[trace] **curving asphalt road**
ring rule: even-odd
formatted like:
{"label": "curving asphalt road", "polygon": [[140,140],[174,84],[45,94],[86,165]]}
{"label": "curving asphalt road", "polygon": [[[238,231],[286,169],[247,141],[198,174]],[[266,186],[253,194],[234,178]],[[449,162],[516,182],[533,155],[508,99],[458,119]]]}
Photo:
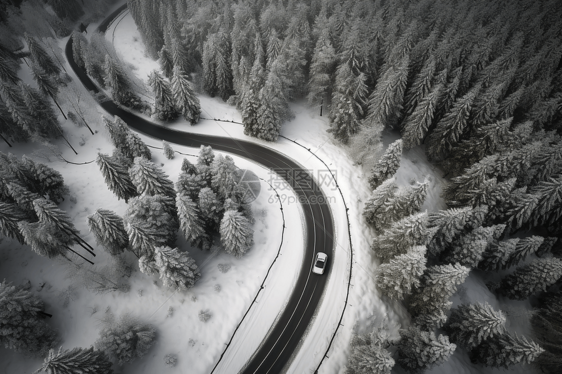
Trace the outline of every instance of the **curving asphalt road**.
{"label": "curving asphalt road", "polygon": [[[297,281],[286,308],[241,373],[281,373],[290,359],[316,311],[327,282],[330,268],[329,264],[324,275],[320,276],[310,273],[316,252],[328,253],[329,259],[333,259],[333,221],[331,212],[325,196],[308,171],[293,160],[276,151],[252,142],[232,138],[189,133],[178,131],[152,123],[121,108],[112,101],[105,101],[99,105],[110,114],[119,116],[133,129],[151,137],[190,147],[198,147],[209,144],[213,149],[227,152],[248,158],[270,169],[274,170],[292,186],[303,209],[306,227],[305,244],[305,253]],[[70,37],[65,49],[66,59],[86,89],[97,94],[99,89],[73,59],[72,40]],[[114,12],[101,23],[97,30],[104,32],[113,19],[124,9],[125,5]]]}

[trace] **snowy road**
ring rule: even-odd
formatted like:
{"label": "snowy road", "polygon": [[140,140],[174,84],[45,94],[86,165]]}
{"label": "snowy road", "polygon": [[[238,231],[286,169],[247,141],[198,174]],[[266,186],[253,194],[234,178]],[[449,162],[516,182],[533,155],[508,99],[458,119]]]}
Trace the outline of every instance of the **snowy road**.
{"label": "snowy road", "polygon": [[[191,147],[198,147],[202,145],[210,145],[215,149],[232,153],[252,160],[270,169],[278,172],[293,188],[301,204],[304,215],[306,229],[304,258],[296,285],[286,307],[264,341],[243,370],[244,373],[280,373],[289,361],[315,313],[327,283],[330,272],[329,262],[326,273],[322,276],[310,274],[316,252],[328,253],[329,258],[333,258],[333,218],[326,198],[321,189],[306,169],[293,160],[274,150],[258,144],[232,138],[182,132],[157,125],[120,108],[110,100],[99,104],[109,113],[119,116],[132,128],[148,136]],[[72,39],[68,40],[65,53],[69,63],[84,86],[90,91],[97,93],[99,90],[82,69],[72,59]],[[103,22],[98,29],[105,30],[112,19],[120,13],[120,8]]]}

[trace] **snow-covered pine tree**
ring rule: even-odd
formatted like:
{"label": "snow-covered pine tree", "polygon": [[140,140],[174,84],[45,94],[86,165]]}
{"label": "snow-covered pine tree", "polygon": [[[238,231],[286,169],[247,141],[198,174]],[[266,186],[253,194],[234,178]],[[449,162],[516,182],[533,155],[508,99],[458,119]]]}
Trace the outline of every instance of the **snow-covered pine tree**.
{"label": "snow-covered pine tree", "polygon": [[115,120],[111,121],[108,117],[102,115],[102,120],[106,129],[110,136],[111,141],[115,147],[121,150],[127,146],[126,141],[127,134],[130,133],[129,129],[126,124],[122,119],[115,115]]}
{"label": "snow-covered pine tree", "polygon": [[170,121],[176,119],[179,114],[174,105],[172,90],[169,83],[155,70],[150,73],[148,82],[152,89],[155,96],[155,101],[154,114],[156,118],[162,121]]}
{"label": "snow-covered pine tree", "polygon": [[476,268],[483,258],[483,255],[490,246],[493,240],[498,239],[498,233],[503,233],[506,225],[495,225],[497,226],[485,227],[479,227],[455,240],[442,257],[442,262],[452,264],[457,263],[470,268]]}
{"label": "snow-covered pine tree", "polygon": [[20,142],[24,142],[27,141],[30,135],[23,127],[14,121],[14,120],[8,109],[2,100],[0,100],[0,132],[4,138],[5,142],[9,139]]}
{"label": "snow-covered pine tree", "polygon": [[233,75],[230,62],[230,39],[223,27],[217,32],[209,35],[206,40],[203,47],[202,61],[204,80],[204,89],[212,97],[219,95],[225,102],[233,92]]}
{"label": "snow-covered pine tree", "polygon": [[126,230],[125,230],[122,218],[113,212],[105,209],[97,209],[95,213],[87,217],[90,232],[92,232],[98,244],[103,246],[111,255],[115,256],[123,253],[124,249],[128,248],[129,240]]}
{"label": "snow-covered pine tree", "polygon": [[555,178],[548,178],[548,180],[540,182],[529,191],[531,193],[539,197],[536,207],[533,211],[531,219],[533,226],[546,225],[551,225],[557,221],[562,215],[562,209],[559,208],[562,203],[562,175],[559,175]]}
{"label": "snow-covered pine tree", "polygon": [[233,159],[229,156],[224,156],[220,153],[214,160],[211,166],[212,179],[211,186],[218,194],[222,199],[231,198],[238,184],[238,178],[237,173],[238,169],[235,164]]}
{"label": "snow-covered pine tree", "polygon": [[17,223],[29,218],[18,206],[14,204],[6,203],[0,201],[0,233],[5,236],[9,238],[15,239],[23,244],[24,242],[24,238],[21,233]]}
{"label": "snow-covered pine tree", "polygon": [[199,99],[196,95],[188,78],[180,69],[177,65],[173,70],[173,75],[171,80],[172,88],[172,92],[176,107],[187,121],[192,125],[198,122],[200,118],[201,110]]}
{"label": "snow-covered pine tree", "polygon": [[378,80],[375,88],[369,97],[368,104],[368,113],[365,122],[371,126],[376,124],[380,124],[384,127],[394,127],[402,114],[404,97],[407,83],[409,58],[407,54],[394,64],[390,65]]}
{"label": "snow-covered pine tree", "polygon": [[134,102],[138,102],[140,100],[131,90],[131,85],[128,78],[117,61],[109,55],[105,55],[104,69],[105,77],[104,77],[106,86],[112,88],[112,98],[118,103],[127,106],[132,106]]}
{"label": "snow-covered pine tree", "polygon": [[559,239],[556,237],[545,237],[543,242],[540,246],[536,251],[536,255],[539,257],[542,257],[549,252],[551,252],[555,247]]}
{"label": "snow-covered pine tree", "polygon": [[171,79],[174,66],[174,65],[168,49],[168,46],[164,45],[158,53],[158,62],[161,70],[166,78]]}
{"label": "snow-covered pine tree", "polygon": [[126,203],[132,197],[139,196],[135,186],[132,182],[129,174],[126,168],[118,163],[114,158],[99,152],[96,161],[105,180],[108,187],[119,199],[124,199]]}
{"label": "snow-covered pine tree", "polygon": [[510,195],[514,188],[516,183],[516,178],[512,178],[498,183],[496,178],[492,178],[484,181],[477,189],[471,190],[458,196],[458,200],[453,202],[447,202],[448,206],[465,205],[469,205],[474,208],[481,205],[487,205],[489,209],[487,221],[493,221],[498,216],[500,207],[509,199]]}
{"label": "snow-covered pine tree", "polygon": [[530,184],[535,185],[540,182],[546,181],[554,177],[561,171],[562,166],[562,141],[557,142],[559,143],[553,145],[549,144],[544,144],[532,161],[532,166],[534,173],[532,180]]}
{"label": "snow-covered pine tree", "polygon": [[425,62],[425,64],[416,76],[411,85],[406,92],[404,100],[404,112],[408,115],[412,113],[420,101],[429,94],[436,69],[436,62],[435,58],[432,54]]}
{"label": "snow-covered pine tree", "polygon": [[76,63],[76,64],[82,68],[85,68],[85,55],[87,51],[88,42],[84,35],[77,31],[73,31],[71,35],[72,43],[72,47],[73,59]]}
{"label": "snow-covered pine tree", "polygon": [[187,158],[184,158],[182,161],[181,171],[186,174],[191,175],[197,174],[198,171],[197,170],[196,166],[190,162]]}
{"label": "snow-covered pine tree", "polygon": [[175,152],[169,143],[164,140],[163,139],[162,145],[163,143],[163,152],[166,158],[170,160],[174,158],[175,156]]}
{"label": "snow-covered pine tree", "polygon": [[398,354],[397,363],[403,367],[407,371],[414,374],[430,368],[433,366],[438,365],[444,362],[452,355],[456,348],[455,344],[449,342],[448,337],[443,335],[436,336],[433,332],[422,331],[418,328],[413,326],[404,330],[400,330],[401,339],[398,344]]}
{"label": "snow-covered pine tree", "polygon": [[136,157],[134,160],[134,165],[129,169],[129,173],[132,182],[135,186],[139,194],[152,196],[157,195],[163,195],[175,199],[176,193],[173,184],[167,175],[158,167],[152,162],[143,157]]}
{"label": "snow-covered pine tree", "polygon": [[126,146],[119,149],[129,160],[133,161],[137,157],[141,157],[147,160],[151,160],[151,152],[147,145],[146,145],[136,133],[130,132],[126,134],[125,141]]}
{"label": "snow-covered pine tree", "polygon": [[153,275],[158,275],[159,273],[158,267],[155,262],[154,257],[154,251],[151,252],[153,253],[146,253],[141,256],[138,261],[139,269],[142,273],[152,276]]}
{"label": "snow-covered pine tree", "polygon": [[201,249],[210,249],[210,239],[205,230],[205,223],[200,216],[200,213],[196,203],[190,198],[190,196],[179,193],[176,198],[176,203],[178,212],[178,216],[180,224],[180,228],[185,238],[189,241],[192,246],[198,247]]}
{"label": "snow-covered pine tree", "polygon": [[[453,178],[451,180],[444,188],[443,194],[446,201],[451,202],[461,202],[466,199],[466,196],[470,196],[471,191],[478,191],[486,180],[493,178],[494,171],[496,166],[498,155],[491,155],[483,158],[483,159],[464,170],[463,174]],[[458,203],[454,203],[454,205],[458,205]]]}
{"label": "snow-covered pine tree", "polygon": [[230,210],[225,212],[220,225],[221,242],[227,252],[236,256],[239,257],[245,254],[253,244],[253,229],[248,219],[241,213],[233,210],[232,210]]}
{"label": "snow-covered pine tree", "polygon": [[402,140],[399,139],[389,145],[384,154],[374,167],[372,169],[368,181],[372,190],[380,186],[384,181],[394,176],[399,167],[402,154]]}
{"label": "snow-covered pine tree", "polygon": [[30,223],[26,221],[19,221],[17,225],[23,238],[23,242],[31,247],[33,251],[42,256],[53,258],[59,255],[65,255],[68,249],[69,237],[54,225],[48,222],[38,222]]}
{"label": "snow-covered pine tree", "polygon": [[33,201],[42,197],[37,194],[30,191],[26,188],[15,182],[8,182],[6,186],[8,193],[15,202],[19,209],[24,212],[28,219],[34,221],[37,219],[33,205]]}
{"label": "snow-covered pine tree", "polygon": [[538,344],[522,336],[514,335],[504,332],[504,333],[485,340],[471,351],[470,358],[473,363],[478,363],[486,366],[507,368],[513,365],[523,363],[529,364],[535,361],[544,351]]}
{"label": "snow-covered pine tree", "polygon": [[[150,252],[150,243],[153,247],[163,245],[174,246],[179,225],[177,218],[175,203],[175,199],[162,195],[143,195],[131,199],[127,210],[124,217],[124,221],[125,227],[129,235],[129,240],[132,247],[140,253]],[[133,241],[136,237],[132,235],[138,235],[138,239]]]}
{"label": "snow-covered pine tree", "polygon": [[511,267],[516,265],[523,261],[529,254],[536,253],[537,251],[544,241],[545,238],[541,236],[528,236],[530,237],[521,238],[517,243],[513,251],[510,252],[509,258],[505,266],[505,268]]}
{"label": "snow-covered pine tree", "polygon": [[502,311],[496,311],[487,303],[476,303],[474,304],[462,304],[457,307],[452,309],[451,314],[443,329],[448,335],[451,341],[467,349],[473,348],[489,338],[493,338],[505,332],[506,316]]}
{"label": "snow-covered pine tree", "polygon": [[547,288],[558,281],[562,276],[562,260],[558,258],[554,257],[552,258],[545,258],[537,259],[527,265],[517,268],[515,272],[504,277],[501,281],[498,291],[501,294],[511,299],[522,300],[540,291],[546,291]]}
{"label": "snow-covered pine tree", "polygon": [[375,254],[383,263],[387,262],[394,257],[399,255],[406,254],[409,248],[415,246],[424,245],[428,236],[427,225],[428,216],[426,212],[422,212],[402,219],[393,223],[389,229],[385,230],[383,234],[375,237],[371,247]]}
{"label": "snow-covered pine tree", "polygon": [[104,351],[94,349],[94,347],[86,348],[76,348],[69,350],[63,350],[61,346],[57,352],[51,348],[42,365],[34,374],[41,372],[45,372],[48,374],[113,374],[112,363]]}
{"label": "snow-covered pine tree", "polygon": [[[388,220],[393,222],[419,212],[424,202],[428,192],[429,182],[427,179],[422,183],[418,183],[413,187],[400,191],[389,203],[389,211]],[[383,221],[386,220],[384,216]]]}
{"label": "snow-covered pine tree", "polygon": [[316,43],[312,57],[310,68],[310,78],[308,84],[308,93],[307,98],[310,105],[317,105],[325,103],[328,104],[328,101],[331,96],[332,86],[332,79],[337,61],[336,52],[330,40],[329,27],[323,27],[320,35]]}
{"label": "snow-covered pine tree", "polygon": [[193,58],[189,52],[184,45],[181,39],[173,37],[170,44],[171,57],[174,67],[178,67],[180,71],[182,71],[186,74],[192,73],[197,65],[197,63]]}
{"label": "snow-covered pine tree", "polygon": [[203,180],[200,174],[192,173],[194,174],[181,173],[178,178],[176,185],[177,193],[182,195],[189,196],[193,201],[197,201],[199,193],[202,188],[207,187],[207,181]]}
{"label": "snow-covered pine tree", "polygon": [[20,89],[23,103],[27,108],[29,113],[34,119],[34,125],[33,129],[34,133],[42,137],[49,138],[57,138],[61,137],[61,131],[56,114],[47,98],[49,95],[56,104],[55,98],[57,91],[56,87],[49,77],[42,72],[37,72],[32,64],[32,71],[34,79],[39,88],[39,91],[20,81],[18,85]]}
{"label": "snow-covered pine tree", "polygon": [[439,310],[448,310],[452,303],[447,300],[455,293],[458,285],[462,284],[470,272],[469,268],[457,264],[437,265],[428,267],[424,275],[421,280],[421,285],[418,290],[413,294],[409,304],[409,310],[413,315],[426,314],[431,314]]}
{"label": "snow-covered pine tree", "polygon": [[395,192],[397,188],[394,178],[389,178],[373,191],[372,195],[366,203],[363,211],[363,215],[368,223],[372,225],[376,223],[376,221],[381,215],[386,213],[387,203],[395,196]]}
{"label": "snow-covered pine tree", "polygon": [[423,274],[426,268],[425,246],[418,246],[410,248],[407,253],[396,256],[388,262],[379,266],[376,277],[376,283],[381,292],[392,299],[399,300],[403,300],[405,296],[410,294],[413,288],[417,288],[420,284],[419,279]]}
{"label": "snow-covered pine tree", "polygon": [[176,248],[173,249],[169,247],[155,247],[155,262],[164,286],[165,286],[174,290],[186,290],[194,286],[194,285],[201,276],[199,269],[194,260],[189,256],[187,252],[181,252]]}
{"label": "snow-covered pine tree", "polygon": [[425,138],[432,123],[435,115],[438,103],[444,89],[442,84],[436,84],[430,91],[428,94],[421,98],[411,113],[411,114],[406,117],[402,126],[402,135],[403,147],[407,150],[421,144]]}
{"label": "snow-covered pine tree", "polygon": [[213,150],[211,146],[207,146],[201,145],[197,161],[197,166],[202,165],[211,166],[211,165],[214,160],[215,156]]}
{"label": "snow-covered pine tree", "polygon": [[52,225],[61,232],[61,237],[67,238],[62,242],[66,244],[79,243],[83,243],[84,241],[80,236],[79,232],[75,227],[71,219],[68,214],[60,209],[51,201],[44,199],[38,199],[33,201],[34,209],[39,219],[39,223],[43,223]]}
{"label": "snow-covered pine tree", "polygon": [[19,286],[15,286],[3,280],[0,284],[0,342],[5,348],[14,350],[18,352],[44,353],[56,344],[58,339],[56,333],[46,322],[43,317],[42,313],[44,306],[43,302],[28,291]]}
{"label": "snow-covered pine tree", "polygon": [[42,68],[48,75],[52,75],[57,76],[61,73],[61,69],[59,67],[41,45],[35,38],[26,33],[24,35],[32,60]]}
{"label": "snow-covered pine tree", "polygon": [[151,325],[139,322],[128,316],[124,316],[118,321],[113,323],[101,330],[99,339],[95,342],[95,348],[105,352],[111,359],[116,361],[120,365],[129,362],[136,358],[140,358],[146,355],[146,354],[155,342],[156,338],[156,329]]}
{"label": "snow-covered pine tree", "polygon": [[330,109],[330,126],[329,132],[333,133],[335,138],[346,144],[351,136],[358,132],[361,125],[360,122],[364,116],[364,108],[366,104],[368,89],[366,85],[366,76],[362,73],[356,76],[348,63],[343,62],[337,68]]}
{"label": "snow-covered pine tree", "polygon": [[508,263],[512,253],[514,252],[517,245],[521,238],[514,238],[506,240],[502,241],[497,241],[493,242],[487,250],[482,254],[482,259],[478,265],[479,269],[490,271],[505,269],[508,267]]}
{"label": "snow-covered pine tree", "polygon": [[5,105],[6,108],[11,115],[14,122],[25,131],[30,134],[35,134],[36,132],[34,125],[34,119],[28,108],[24,104],[24,100],[16,86],[12,85],[0,80],[0,97]]}
{"label": "snow-covered pine tree", "polygon": [[386,348],[388,348],[389,342],[384,338],[382,333],[378,331],[374,331],[370,336],[356,336],[352,338],[350,353],[346,367],[346,374],[360,374],[364,373],[381,374],[390,374],[395,362],[391,354]]}
{"label": "snow-covered pine tree", "polygon": [[453,208],[436,212],[429,215],[428,228],[435,228],[436,231],[428,245],[428,251],[430,254],[437,255],[445,250],[455,239],[469,231],[482,225],[488,210],[487,206],[480,206],[475,208],[468,207],[460,208]]}
{"label": "snow-covered pine tree", "polygon": [[446,157],[454,146],[458,144],[461,136],[467,129],[470,112],[475,98],[480,90],[480,86],[476,85],[467,93],[456,101],[450,111],[437,123],[436,128],[432,131],[427,140],[427,146],[426,150],[429,158],[435,160],[440,160]]}

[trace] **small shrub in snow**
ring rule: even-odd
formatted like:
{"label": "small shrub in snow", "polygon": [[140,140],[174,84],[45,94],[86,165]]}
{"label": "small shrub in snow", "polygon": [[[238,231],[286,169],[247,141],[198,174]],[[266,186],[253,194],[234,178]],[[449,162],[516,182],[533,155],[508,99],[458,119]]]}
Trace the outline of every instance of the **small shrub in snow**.
{"label": "small shrub in snow", "polygon": [[163,142],[163,152],[166,158],[170,160],[174,158],[175,157],[175,153],[171,146],[168,142],[164,141]]}
{"label": "small shrub in snow", "polygon": [[164,357],[164,361],[167,367],[175,367],[177,364],[177,356],[174,354],[168,354]]}
{"label": "small shrub in snow", "polygon": [[208,310],[201,310],[199,313],[199,317],[200,321],[205,322],[206,322],[210,319],[212,315],[210,311]]}

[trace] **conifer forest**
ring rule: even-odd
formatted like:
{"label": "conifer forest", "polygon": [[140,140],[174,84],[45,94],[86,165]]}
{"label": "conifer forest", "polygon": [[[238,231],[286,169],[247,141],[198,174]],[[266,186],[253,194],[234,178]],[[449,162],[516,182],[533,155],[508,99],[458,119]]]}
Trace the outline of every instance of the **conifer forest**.
{"label": "conifer forest", "polygon": [[[340,374],[441,373],[562,373],[562,1],[549,0],[3,0],[0,6],[0,372],[61,374],[226,373],[336,373]],[[328,262],[317,262],[317,253],[327,254]]]}

